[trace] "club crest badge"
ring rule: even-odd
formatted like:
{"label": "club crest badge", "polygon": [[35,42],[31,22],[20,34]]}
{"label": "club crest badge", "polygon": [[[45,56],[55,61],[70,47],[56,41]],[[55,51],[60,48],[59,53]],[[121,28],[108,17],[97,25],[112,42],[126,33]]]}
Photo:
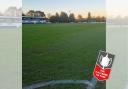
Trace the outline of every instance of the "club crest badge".
{"label": "club crest badge", "polygon": [[98,56],[97,60],[93,74],[94,78],[95,77],[100,81],[107,80],[109,77],[111,70],[115,55],[108,53],[104,51],[100,51]]}

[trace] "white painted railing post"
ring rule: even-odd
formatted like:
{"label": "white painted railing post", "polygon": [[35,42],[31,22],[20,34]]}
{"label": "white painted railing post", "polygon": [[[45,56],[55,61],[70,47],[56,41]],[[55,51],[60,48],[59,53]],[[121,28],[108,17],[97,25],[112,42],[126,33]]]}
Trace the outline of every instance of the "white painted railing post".
{"label": "white painted railing post", "polygon": [[86,89],[95,89],[97,83],[97,79],[94,77],[93,77],[90,82],[90,85],[89,83]]}

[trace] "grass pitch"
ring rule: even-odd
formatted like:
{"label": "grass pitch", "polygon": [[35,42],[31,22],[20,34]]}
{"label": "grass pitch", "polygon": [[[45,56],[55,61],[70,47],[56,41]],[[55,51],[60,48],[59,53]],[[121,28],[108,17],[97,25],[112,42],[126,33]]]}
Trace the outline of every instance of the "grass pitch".
{"label": "grass pitch", "polygon": [[[93,75],[92,74],[96,61],[97,55],[99,50],[105,50],[106,38],[105,24],[101,23],[90,24],[88,23],[74,23],[72,24],[23,24],[23,86],[26,85],[32,84],[38,82],[63,79],[91,79]],[[60,89],[82,89],[80,85],[79,88],[57,88]],[[45,88],[48,89],[53,89],[51,88]]]}

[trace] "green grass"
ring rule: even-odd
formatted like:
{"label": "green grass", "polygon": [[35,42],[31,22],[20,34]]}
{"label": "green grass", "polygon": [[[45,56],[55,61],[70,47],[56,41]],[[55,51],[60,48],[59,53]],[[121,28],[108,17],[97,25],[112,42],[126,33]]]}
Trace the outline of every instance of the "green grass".
{"label": "green grass", "polygon": [[[105,24],[77,24],[73,23],[75,24],[23,24],[23,86],[38,82],[54,80],[65,79],[90,79],[92,78],[92,74],[96,61],[97,55],[99,50],[105,50],[106,38],[105,28]],[[58,89],[72,89],[70,88],[55,88]],[[81,88],[76,88],[78,89],[83,89]],[[74,89],[76,89],[75,88],[71,88]]]}

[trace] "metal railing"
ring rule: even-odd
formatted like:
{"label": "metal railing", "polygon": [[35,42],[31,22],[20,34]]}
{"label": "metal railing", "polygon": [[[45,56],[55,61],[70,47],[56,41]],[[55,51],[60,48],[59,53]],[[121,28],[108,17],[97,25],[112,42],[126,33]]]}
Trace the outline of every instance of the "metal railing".
{"label": "metal railing", "polygon": [[42,82],[30,85],[30,86],[23,87],[23,89],[32,89],[41,88],[51,85],[65,84],[81,84],[85,85],[85,89],[95,89],[95,87],[97,83],[97,79],[93,77],[90,81],[86,80],[54,80],[47,82]]}

